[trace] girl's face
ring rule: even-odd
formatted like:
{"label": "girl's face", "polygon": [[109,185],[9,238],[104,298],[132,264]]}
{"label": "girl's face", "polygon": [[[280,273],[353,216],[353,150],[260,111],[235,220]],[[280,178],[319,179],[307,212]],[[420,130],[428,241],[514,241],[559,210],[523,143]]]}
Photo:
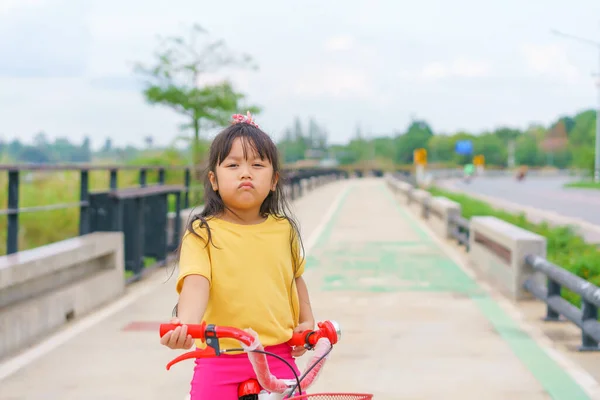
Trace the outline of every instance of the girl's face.
{"label": "girl's face", "polygon": [[[245,146],[241,138],[236,138],[232,144],[231,150],[227,157],[219,162],[215,169],[216,174],[211,171],[209,177],[213,190],[218,191],[225,205],[235,211],[253,211],[254,208],[258,212],[263,202],[271,190],[275,190],[278,179],[278,174],[274,175],[272,164],[266,159],[261,159],[247,142]],[[244,146],[246,150],[246,157],[244,157]]]}

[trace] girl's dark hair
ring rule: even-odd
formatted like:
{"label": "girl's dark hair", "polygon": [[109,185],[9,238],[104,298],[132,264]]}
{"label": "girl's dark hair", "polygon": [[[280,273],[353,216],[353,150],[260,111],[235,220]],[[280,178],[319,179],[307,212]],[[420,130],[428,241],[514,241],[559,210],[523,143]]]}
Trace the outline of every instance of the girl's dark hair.
{"label": "girl's dark hair", "polygon": [[[235,139],[241,138],[245,158],[249,153],[254,152],[263,160],[267,159],[273,166],[273,179],[279,173],[279,181],[274,191],[270,191],[260,207],[260,214],[264,217],[270,215],[278,219],[286,219],[291,224],[290,237],[290,249],[293,259],[294,278],[303,260],[304,248],[300,233],[299,225],[292,213],[283,187],[284,179],[282,175],[280,159],[276,145],[269,136],[258,127],[250,123],[240,122],[231,125],[224,129],[214,138],[209,151],[208,165],[204,173],[204,207],[202,211],[190,218],[186,227],[189,232],[204,240],[207,246],[213,244],[208,219],[221,215],[227,208],[218,192],[214,191],[209,178],[209,172],[213,172],[216,177],[216,168],[229,154]],[[194,228],[200,220],[199,229],[205,228],[208,237],[203,238]],[[292,279],[291,285],[293,289],[295,279]]]}

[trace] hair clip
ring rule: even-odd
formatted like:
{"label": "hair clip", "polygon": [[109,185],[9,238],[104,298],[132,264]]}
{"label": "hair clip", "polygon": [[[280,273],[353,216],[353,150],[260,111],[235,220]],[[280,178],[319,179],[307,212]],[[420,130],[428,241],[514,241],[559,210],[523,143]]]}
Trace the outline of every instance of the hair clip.
{"label": "hair clip", "polygon": [[232,116],[233,122],[233,124],[243,123],[247,123],[256,127],[259,128],[258,124],[254,121],[250,111],[249,112],[248,110],[246,115],[239,114],[235,114]]}

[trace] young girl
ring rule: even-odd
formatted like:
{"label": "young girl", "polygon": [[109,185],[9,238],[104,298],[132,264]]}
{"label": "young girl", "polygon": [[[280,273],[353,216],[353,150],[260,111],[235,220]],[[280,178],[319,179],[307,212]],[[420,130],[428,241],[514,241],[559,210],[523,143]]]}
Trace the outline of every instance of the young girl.
{"label": "young girl", "polygon": [[[301,253],[302,244],[297,224],[290,215],[280,178],[280,164],[276,146],[267,134],[262,131],[248,112],[247,116],[233,115],[234,123],[218,134],[212,143],[209,154],[209,169],[205,182],[205,206],[201,213],[193,217],[182,240],[179,262],[177,317],[171,322],[184,324],[160,338],[161,343],[173,349],[189,349],[193,344],[185,324],[199,324],[203,321],[212,324],[254,329],[266,350],[281,356],[297,369],[293,358],[302,355],[306,350],[302,348],[291,348],[286,343],[295,331],[299,332],[314,328],[314,319],[305,282],[302,277],[305,263]],[[245,352],[217,357],[197,359],[191,384],[191,400],[207,399],[236,400],[238,383],[256,376]],[[294,379],[293,373],[284,363],[273,357],[268,357],[271,370],[278,378]],[[239,343],[230,339],[222,339],[222,348],[240,348]],[[198,340],[195,345],[201,349],[206,346]]]}

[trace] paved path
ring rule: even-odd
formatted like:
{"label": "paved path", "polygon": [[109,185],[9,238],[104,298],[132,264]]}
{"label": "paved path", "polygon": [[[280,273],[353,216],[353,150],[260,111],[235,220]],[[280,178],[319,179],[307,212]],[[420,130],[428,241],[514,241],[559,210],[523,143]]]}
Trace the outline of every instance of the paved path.
{"label": "paved path", "polygon": [[[377,400],[420,399],[547,399],[576,400],[589,398],[575,382],[480,285],[473,281],[413,217],[400,207],[381,179],[364,179],[331,184],[308,195],[295,204],[309,256],[306,275],[317,319],[336,319],[342,324],[343,335],[314,390],[372,392]],[[180,363],[167,373],[163,367],[176,353],[160,346],[155,322],[166,321],[176,300],[173,277],[167,281],[163,270],[145,281],[130,288],[127,297],[115,306],[92,316],[87,329],[81,329],[82,321],[70,326],[44,344],[47,351],[31,361],[21,358],[24,367],[7,376],[12,364],[0,365],[0,399],[185,399],[193,362]],[[135,321],[149,323],[148,330],[123,330]]]}

